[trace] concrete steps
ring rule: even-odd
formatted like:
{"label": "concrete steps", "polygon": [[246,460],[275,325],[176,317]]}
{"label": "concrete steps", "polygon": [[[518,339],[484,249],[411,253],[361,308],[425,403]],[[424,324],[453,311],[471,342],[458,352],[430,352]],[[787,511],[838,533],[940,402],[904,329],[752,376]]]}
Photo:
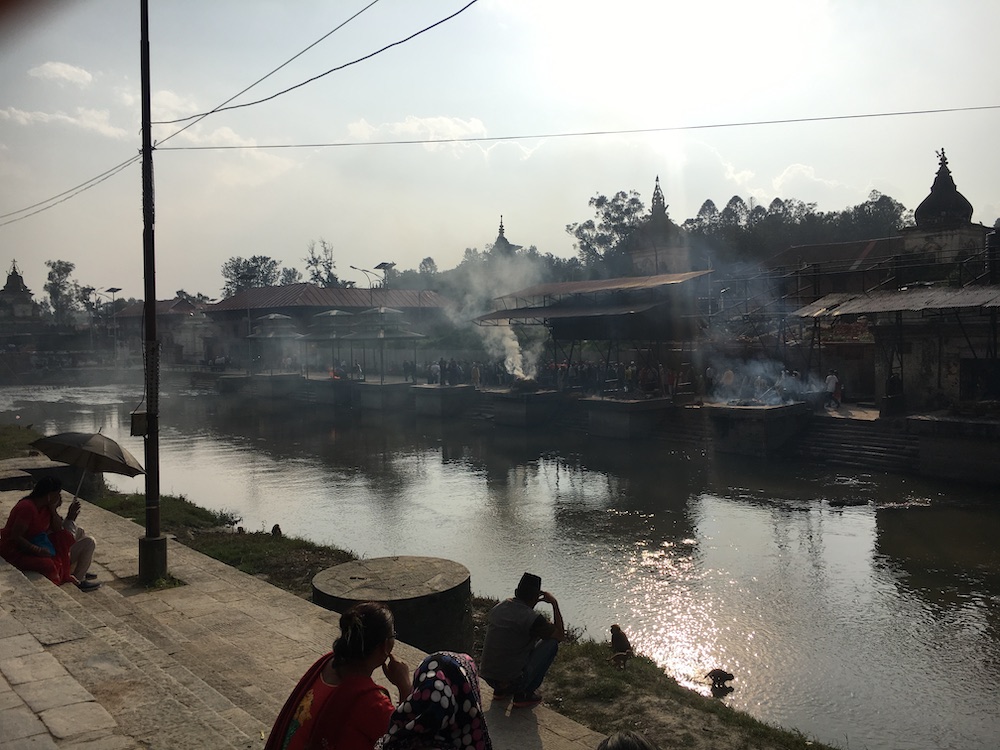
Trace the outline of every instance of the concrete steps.
{"label": "concrete steps", "polygon": [[138,612],[134,604],[108,584],[96,592],[84,593],[71,586],[56,587],[40,576],[32,581],[22,575],[20,584],[14,579],[14,591],[4,592],[3,607],[23,623],[44,647],[67,669],[72,677],[116,718],[121,735],[150,748],[207,747],[250,749],[264,746],[261,734],[271,728],[236,704],[231,698],[184,666],[195,659],[194,649],[215,648],[215,658],[237,658],[235,645],[190,638]]}
{"label": "concrete steps", "polygon": [[802,459],[823,464],[847,466],[859,466],[897,473],[915,473],[919,467],[919,442],[916,437],[888,431],[875,422],[825,417],[812,418],[807,429],[803,431],[793,443],[793,453]]}

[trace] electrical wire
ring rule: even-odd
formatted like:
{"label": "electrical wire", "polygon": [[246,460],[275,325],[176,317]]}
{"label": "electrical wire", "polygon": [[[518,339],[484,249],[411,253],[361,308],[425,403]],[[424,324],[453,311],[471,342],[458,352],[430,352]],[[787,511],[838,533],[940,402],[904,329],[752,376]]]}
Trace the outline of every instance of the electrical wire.
{"label": "electrical wire", "polygon": [[338,66],[262,99],[231,106],[221,106],[209,112],[171,120],[153,122],[159,125],[181,123],[193,118],[202,118],[214,113],[234,110],[254,106],[267,102],[318,80],[328,75],[372,58],[392,48],[403,44],[453,19],[478,2],[478,0],[471,0],[466,5],[454,13],[402,39],[384,46],[380,49],[342,65]]}
{"label": "electrical wire", "polygon": [[[28,207],[4,215],[0,218],[16,216],[8,220],[0,222],[0,227],[6,226],[46,211],[94,187],[117,174],[141,159],[141,155],[137,155],[90,180],[45,201],[40,202]],[[30,210],[39,206],[36,210]]]}
{"label": "electrical wire", "polygon": [[208,112],[171,121],[157,121],[150,124],[173,124],[195,118],[192,122],[163,139],[160,143],[166,142],[199,122],[210,115],[222,110],[223,107],[264,81],[316,46],[381,1],[373,0],[369,4],[354,14],[280,65],[222,103]]}
{"label": "electrical wire", "polygon": [[349,142],[293,144],[243,145],[177,146],[161,149],[166,151],[285,149],[387,146],[394,145],[423,145],[492,142],[504,142],[534,139],[549,139],[642,134],[761,126],[895,117],[992,110],[1000,109],[1000,104],[975,106],[873,113],[734,122],[614,130],[580,131],[528,134],[504,136],[474,136],[454,138],[438,138]]}
{"label": "electrical wire", "polygon": [[[386,46],[364,57],[329,71],[262,100],[226,108],[227,104],[256,86],[329,37],[381,1],[373,0],[370,3],[280,65],[225,101],[221,105],[208,112],[172,121],[160,121],[150,124],[170,124],[195,119],[183,127],[156,143],[156,149],[213,113],[248,106],[273,99],[282,94],[305,85],[335,71],[373,57],[391,48],[404,43],[455,17],[466,10],[479,0],[473,0],[455,13],[403,39]],[[140,154],[71,189],[33,205],[0,216],[0,219],[15,217],[5,222],[0,222],[0,227],[25,219],[49,209],[102,182],[142,158]],[[30,210],[40,206],[35,212]]]}

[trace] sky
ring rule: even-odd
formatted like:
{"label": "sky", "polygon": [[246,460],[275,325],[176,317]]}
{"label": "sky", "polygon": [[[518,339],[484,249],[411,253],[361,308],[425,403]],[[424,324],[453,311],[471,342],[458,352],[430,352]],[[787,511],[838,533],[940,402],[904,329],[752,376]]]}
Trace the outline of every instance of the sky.
{"label": "sky", "polygon": [[[338,274],[365,287],[370,277],[351,269],[392,262],[402,271],[431,256],[442,271],[459,264],[466,248],[485,249],[496,237],[501,215],[509,241],[565,258],[576,254],[566,225],[594,218],[589,199],[635,189],[648,207],[657,176],[674,222],[693,217],[707,198],[721,207],[734,195],[765,205],[777,197],[814,202],[821,211],[842,210],[879,189],[913,210],[928,193],[944,147],[958,188],[974,206],[973,220],[991,226],[1000,214],[1000,138],[1000,48],[989,31],[1000,27],[1000,4],[971,0],[708,0],[696,4],[653,0],[479,0],[463,11],[469,0],[174,0],[150,3],[152,121],[159,122],[211,111],[288,61],[292,61],[231,103],[253,102],[322,76],[268,101],[211,115],[180,132],[190,122],[154,125],[156,297],[167,300],[179,289],[218,298],[224,283],[219,269],[232,256],[267,255],[301,271],[311,242],[332,244]],[[140,167],[138,161],[80,192],[72,191],[139,154],[141,145],[139,0],[0,0],[0,267],[6,272],[14,260],[37,298],[42,297],[49,259],[71,261],[77,282],[141,299],[144,290]],[[322,75],[457,14],[448,21],[355,65]],[[955,110],[873,118],[859,115]]]}

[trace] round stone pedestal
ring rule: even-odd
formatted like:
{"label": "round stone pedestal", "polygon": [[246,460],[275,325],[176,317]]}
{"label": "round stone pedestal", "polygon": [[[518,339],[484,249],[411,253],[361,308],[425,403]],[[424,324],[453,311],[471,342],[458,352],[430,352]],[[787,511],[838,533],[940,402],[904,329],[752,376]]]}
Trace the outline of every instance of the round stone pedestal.
{"label": "round stone pedestal", "polygon": [[472,647],[471,585],[469,569],[454,561],[438,558],[414,556],[396,556],[352,561],[321,571],[312,579],[313,601],[325,608],[342,612],[356,603],[374,601],[386,604],[394,614],[398,639],[427,652],[442,650],[468,652]]}

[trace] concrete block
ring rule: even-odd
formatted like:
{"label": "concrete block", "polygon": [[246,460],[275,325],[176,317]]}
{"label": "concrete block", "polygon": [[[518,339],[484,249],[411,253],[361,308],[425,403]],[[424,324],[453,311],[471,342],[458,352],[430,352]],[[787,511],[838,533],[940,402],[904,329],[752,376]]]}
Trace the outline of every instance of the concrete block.
{"label": "concrete block", "polygon": [[48,736],[47,729],[40,719],[26,706],[22,705],[0,712],[0,747],[6,748],[16,740],[42,734]]}
{"label": "concrete block", "polygon": [[22,683],[59,677],[68,676],[68,672],[55,657],[46,652],[40,652],[4,662],[0,666],[0,671],[11,685],[17,685]]}
{"label": "concrete block", "polygon": [[53,708],[70,705],[94,700],[94,697],[73,678],[67,675],[53,678],[22,683],[16,686],[15,690],[28,706],[37,713]]}
{"label": "concrete block", "polygon": [[44,650],[40,643],[31,634],[21,634],[0,639],[0,672],[3,672],[3,665],[8,661],[19,658],[23,656],[35,653],[39,653]]}
{"label": "concrete block", "polygon": [[106,709],[96,702],[88,702],[53,708],[42,712],[39,716],[53,736],[59,740],[93,731],[113,728],[117,726],[113,717],[108,713]]}

